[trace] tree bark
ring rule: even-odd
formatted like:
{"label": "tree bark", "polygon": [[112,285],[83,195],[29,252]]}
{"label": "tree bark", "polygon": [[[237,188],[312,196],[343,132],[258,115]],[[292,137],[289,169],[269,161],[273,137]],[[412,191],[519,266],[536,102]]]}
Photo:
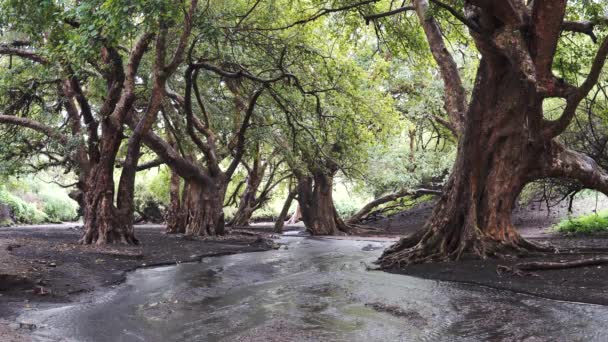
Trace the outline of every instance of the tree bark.
{"label": "tree bark", "polygon": [[233,219],[229,224],[231,227],[248,226],[253,213],[259,207],[257,195],[258,191],[263,179],[265,170],[265,165],[260,165],[260,161],[256,160],[248,175],[245,189],[240,200],[238,209]]}
{"label": "tree bark", "polygon": [[[458,134],[458,149],[456,162],[440,199],[424,228],[387,249],[378,261],[382,268],[398,267],[404,264],[432,261],[457,260],[467,252],[482,257],[554,249],[535,245],[524,240],[515,229],[510,218],[516,199],[525,184],[539,179],[551,177],[564,177],[578,180],[586,187],[608,193],[608,174],[590,158],[565,148],[553,139],[566,129],[575,115],[577,107],[597,82],[608,55],[608,39],[604,39],[593,61],[586,79],[580,86],[576,87],[553,75],[551,68],[562,24],[566,4],[565,0],[537,0],[533,2],[532,11],[521,2],[506,1],[502,2],[471,0],[465,7],[476,16],[474,21],[454,14],[468,26],[481,57],[472,97],[467,107],[461,105],[465,99],[461,85],[450,81],[460,77],[445,45],[438,25],[429,12],[429,0],[413,0],[416,11],[424,29],[432,54],[440,69],[446,89],[445,105],[449,114],[464,112],[460,108],[466,108]],[[542,111],[543,100],[551,97],[565,98],[566,105],[560,117],[552,121],[545,119]],[[458,115],[450,115],[451,121],[459,121]]]}
{"label": "tree bark", "polygon": [[287,222],[287,224],[292,225],[297,223],[302,220],[301,208],[299,203],[298,201],[296,208],[294,212]]}
{"label": "tree bark", "polygon": [[307,230],[313,235],[336,235],[349,233],[351,229],[339,216],[334,206],[332,193],[333,191],[333,175],[328,175],[321,172],[314,172],[312,176],[299,176],[297,185],[298,199],[300,206],[303,221]]}
{"label": "tree bark", "polygon": [[457,160],[441,197],[424,229],[410,237],[403,239],[384,253],[378,262],[384,267],[395,267],[401,264],[458,259],[466,252],[471,252],[483,257],[490,255],[535,250],[542,247],[533,245],[521,238],[511,221],[511,213],[517,198],[522,189],[542,167],[541,155],[548,152],[547,145],[534,140],[533,130],[536,122],[529,118],[542,117],[542,99],[504,58],[496,55],[494,59],[482,58],[462,137],[459,141]]}
{"label": "tree bark", "polygon": [[178,173],[171,168],[171,173],[169,189],[170,199],[169,208],[167,213],[166,224],[166,232],[170,234],[185,233],[185,224],[182,223],[183,219],[182,210],[182,205],[180,195],[180,188],[181,178]]}
{"label": "tree bark", "polygon": [[403,190],[393,193],[379,197],[370,202],[363,207],[356,213],[345,221],[351,224],[355,224],[362,221],[363,219],[367,218],[369,213],[375,208],[385,203],[393,201],[403,197],[410,196],[414,198],[417,198],[424,195],[440,195],[441,191],[437,190],[425,189],[419,189],[415,190]]}
{"label": "tree bark", "polygon": [[289,193],[285,201],[281,211],[275,223],[274,230],[275,233],[283,233],[283,229],[287,215],[293,201],[297,194],[297,190],[293,188]]}
{"label": "tree bark", "polygon": [[127,213],[122,213],[114,206],[114,191],[113,168],[103,164],[95,167],[91,170],[86,191],[84,195],[85,208],[84,209],[84,233],[81,238],[80,242],[84,244],[92,244],[101,245],[113,243],[132,244],[137,244],[138,240],[135,237],[132,223],[133,219],[132,215],[129,217]]}
{"label": "tree bark", "polygon": [[184,196],[182,206],[183,224],[183,229],[186,235],[195,236],[208,236],[221,235],[225,234],[225,223],[223,209],[223,205],[226,188],[223,182],[219,181],[208,187],[197,182],[187,181],[184,188]]}

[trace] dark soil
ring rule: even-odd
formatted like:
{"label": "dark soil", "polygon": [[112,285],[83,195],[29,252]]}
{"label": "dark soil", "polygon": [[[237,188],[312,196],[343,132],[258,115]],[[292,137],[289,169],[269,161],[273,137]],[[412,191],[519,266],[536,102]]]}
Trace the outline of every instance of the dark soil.
{"label": "dark soil", "polygon": [[[558,248],[559,253],[508,259],[492,259],[480,260],[469,256],[457,262],[449,262],[412,265],[391,272],[424,278],[476,284],[496,288],[510,290],[553,299],[608,305],[608,265],[583,267],[557,270],[544,270],[529,272],[525,275],[518,275],[507,272],[499,272],[497,266],[502,265],[512,267],[518,263],[536,261],[546,261],[559,262],[601,256],[608,256],[608,234],[598,234],[586,236],[569,236],[552,231],[551,226],[567,216],[567,209],[565,204],[549,209],[538,204],[533,204],[514,210],[513,221],[524,238],[539,243],[548,243]],[[369,224],[388,235],[408,235],[422,228],[425,221],[432,213],[433,203],[422,203],[412,209]],[[584,208],[578,210],[584,212]]]}
{"label": "dark soil", "polygon": [[72,300],[74,295],[122,282],[129,271],[139,268],[198,261],[206,257],[248,252],[263,251],[272,248],[272,242],[257,235],[237,233],[220,238],[203,240],[174,235],[165,235],[163,226],[140,226],[136,228],[136,235],[140,242],[140,246],[130,246],[112,245],[104,248],[79,245],[77,241],[81,234],[80,229],[68,226],[37,226],[30,227],[0,228],[0,319],[11,317],[21,309],[42,302],[66,302]]}

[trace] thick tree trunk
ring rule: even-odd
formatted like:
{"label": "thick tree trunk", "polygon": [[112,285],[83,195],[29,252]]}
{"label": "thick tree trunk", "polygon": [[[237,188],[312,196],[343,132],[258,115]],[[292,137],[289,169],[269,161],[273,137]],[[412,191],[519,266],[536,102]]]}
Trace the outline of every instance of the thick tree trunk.
{"label": "thick tree trunk", "polygon": [[223,209],[224,198],[226,189],[222,182],[218,182],[211,186],[207,186],[191,181],[187,181],[184,190],[184,195],[182,204],[183,226],[186,235],[199,236],[212,236],[225,234],[225,225]]}
{"label": "thick tree trunk", "polygon": [[339,216],[334,206],[332,193],[333,191],[333,176],[318,172],[312,177],[298,177],[297,192],[303,221],[307,230],[313,235],[333,235],[346,234],[352,230]]}
{"label": "thick tree trunk", "polygon": [[531,132],[537,131],[540,123],[530,119],[538,116],[542,106],[542,98],[530,89],[517,71],[509,67],[508,61],[498,58],[488,61],[485,57],[481,62],[474,91],[463,134],[459,142],[457,160],[441,197],[424,229],[410,237],[403,239],[385,252],[379,261],[380,265],[387,268],[396,267],[401,264],[458,259],[465,253],[471,252],[483,257],[534,250],[540,247],[524,241],[511,223],[511,215],[516,199],[523,187],[540,168],[540,156],[548,152],[546,144],[539,143]]}
{"label": "thick tree trunk", "polygon": [[84,195],[85,208],[84,209],[84,233],[80,241],[82,244],[95,244],[100,245],[114,243],[133,244],[137,244],[138,242],[134,235],[132,214],[120,212],[114,205],[114,184],[112,172],[113,167],[102,167],[105,165],[101,164],[92,169],[91,174],[88,180],[88,186]]}
{"label": "thick tree trunk", "polygon": [[282,233],[284,225],[289,209],[290,208],[294,198],[296,197],[297,193],[296,189],[290,191],[285,201],[281,211],[275,223],[274,230],[275,233]]}

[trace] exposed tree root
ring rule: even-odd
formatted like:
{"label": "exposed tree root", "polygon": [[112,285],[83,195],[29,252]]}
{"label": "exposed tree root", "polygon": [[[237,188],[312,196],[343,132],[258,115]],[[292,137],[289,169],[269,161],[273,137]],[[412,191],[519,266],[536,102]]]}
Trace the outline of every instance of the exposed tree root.
{"label": "exposed tree root", "polygon": [[513,239],[505,241],[497,240],[487,237],[480,237],[478,232],[468,235],[464,235],[462,240],[454,241],[429,231],[422,230],[401,240],[386,250],[376,263],[383,269],[399,268],[406,265],[433,262],[456,261],[461,259],[463,255],[468,254],[484,259],[488,257],[503,258],[519,257],[534,254],[551,253],[556,251],[555,247],[534,243],[517,236]]}
{"label": "exposed tree root", "polygon": [[608,264],[608,257],[594,257],[596,258],[579,259],[581,260],[558,262],[534,262],[520,263],[512,267],[504,265],[499,265],[496,270],[500,274],[506,272],[521,276],[531,274],[524,271],[550,270],[563,269],[582,267],[595,266],[606,264]]}

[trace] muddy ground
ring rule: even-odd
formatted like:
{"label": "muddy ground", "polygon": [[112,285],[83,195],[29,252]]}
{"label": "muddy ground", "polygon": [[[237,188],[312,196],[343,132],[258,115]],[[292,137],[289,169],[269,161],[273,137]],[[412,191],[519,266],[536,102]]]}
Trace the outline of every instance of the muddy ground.
{"label": "muddy ground", "polygon": [[193,239],[177,235],[165,235],[163,226],[141,226],[136,228],[136,235],[142,244],[138,246],[111,246],[103,248],[79,245],[77,241],[81,234],[80,229],[72,225],[60,225],[56,226],[41,226],[0,229],[0,319],[8,319],[22,309],[43,302],[64,302],[72,300],[79,294],[92,291],[97,288],[122,283],[128,272],[137,268],[196,261],[206,257],[247,252],[264,251],[273,247],[271,240],[261,238],[255,235],[233,234],[220,239],[209,240]]}

